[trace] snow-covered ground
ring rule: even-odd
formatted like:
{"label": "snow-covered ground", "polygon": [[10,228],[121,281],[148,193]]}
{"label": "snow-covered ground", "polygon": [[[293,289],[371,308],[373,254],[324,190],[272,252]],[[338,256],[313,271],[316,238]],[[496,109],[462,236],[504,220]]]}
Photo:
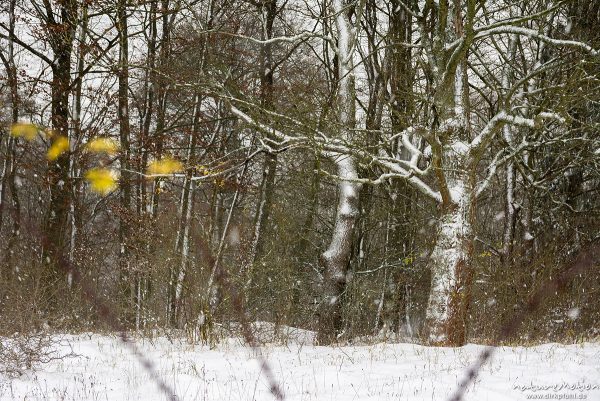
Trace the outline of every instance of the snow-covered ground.
{"label": "snow-covered ground", "polygon": [[[444,400],[449,396],[483,347],[474,344],[459,348],[437,348],[406,344],[379,344],[370,346],[318,347],[291,340],[292,345],[263,347],[278,381],[285,391],[287,400]],[[165,400],[144,369],[115,336],[89,335],[63,336],[64,353],[70,352],[67,340],[77,356],[51,362],[36,372],[28,372],[15,379],[0,376],[0,400]],[[585,343],[577,345],[548,344],[532,347],[502,347],[497,349],[491,362],[485,366],[475,384],[470,386],[465,400],[583,399],[600,400],[600,343]],[[173,387],[179,400],[272,400],[267,384],[259,369],[259,365],[251,350],[236,339],[224,341],[214,349],[163,337],[152,340],[136,339],[137,345],[153,362],[166,383]]]}

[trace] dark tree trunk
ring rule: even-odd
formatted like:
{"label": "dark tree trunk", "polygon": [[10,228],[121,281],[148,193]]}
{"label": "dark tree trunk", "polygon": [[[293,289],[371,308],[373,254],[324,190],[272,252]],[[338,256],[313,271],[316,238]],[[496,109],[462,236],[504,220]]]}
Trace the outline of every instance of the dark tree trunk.
{"label": "dark tree trunk", "polygon": [[[21,214],[19,197],[15,179],[17,167],[16,164],[16,139],[9,134],[6,139],[5,155],[5,159],[2,166],[2,175],[0,178],[0,232],[1,234],[5,209],[8,202],[7,195],[7,188],[10,192],[12,206],[10,215],[12,223],[11,232],[4,255],[0,261],[3,265],[0,269],[2,273],[1,277],[6,280],[10,277],[12,270],[12,257],[13,248],[16,243],[20,229]],[[9,6],[9,37],[6,57],[0,52],[7,74],[7,82],[9,87],[11,103],[11,123],[18,123],[19,111],[18,77],[14,57],[14,43],[13,39],[15,32],[15,24],[16,18],[15,14],[16,0],[11,0]]]}
{"label": "dark tree trunk", "polygon": [[126,6],[126,0],[118,0],[116,12],[116,22],[119,39],[118,91],[118,107],[117,114],[119,123],[120,159],[120,193],[119,202],[120,206],[119,215],[119,229],[118,233],[119,247],[119,269],[121,293],[123,298],[123,322],[127,325],[131,325],[134,321],[134,308],[139,307],[139,299],[134,306],[132,302],[136,294],[132,293],[131,271],[130,264],[130,244],[131,194],[131,176],[129,171],[131,167],[129,106],[128,92],[129,88],[129,49],[128,22]]}
{"label": "dark tree trunk", "polygon": [[[78,18],[77,11],[77,0],[68,0],[60,3],[60,22],[56,21],[57,16],[48,8],[48,38],[54,54],[54,61],[52,65],[51,98],[51,119],[52,131],[51,146],[61,137],[69,138],[69,99],[71,79],[71,58],[75,31]],[[62,281],[66,276],[61,268],[64,258],[68,255],[66,235],[68,226],[68,218],[71,201],[71,186],[69,174],[70,166],[70,151],[65,151],[58,158],[48,163],[48,187],[50,194],[48,209],[44,225],[44,233],[42,258],[46,266],[45,283],[49,288]],[[48,306],[53,307],[58,299],[57,291],[48,289]]]}

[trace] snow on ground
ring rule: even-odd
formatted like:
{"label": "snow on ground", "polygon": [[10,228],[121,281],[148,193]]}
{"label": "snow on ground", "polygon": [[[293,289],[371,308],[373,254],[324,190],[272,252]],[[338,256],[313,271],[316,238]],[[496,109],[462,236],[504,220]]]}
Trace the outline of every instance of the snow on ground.
{"label": "snow on ground", "polygon": [[[484,347],[476,345],[454,348],[427,347],[411,344],[380,344],[368,346],[320,347],[295,342],[286,346],[269,345],[263,348],[288,400],[445,400]],[[91,334],[61,337],[69,342],[77,356],[49,363],[36,372],[28,372],[15,380],[0,376],[0,400],[165,400],[164,396],[150,379],[148,374],[116,337]],[[483,370],[474,385],[470,386],[465,399],[482,401],[541,399],[577,399],[600,400],[600,343],[585,343],[577,345],[548,344],[532,347],[502,347],[497,349],[492,360]],[[163,337],[154,340],[138,339],[137,344],[156,365],[161,375],[175,390],[179,400],[273,400],[251,350],[236,339],[225,340],[214,349]],[[70,349],[65,345],[63,350],[66,354]]]}

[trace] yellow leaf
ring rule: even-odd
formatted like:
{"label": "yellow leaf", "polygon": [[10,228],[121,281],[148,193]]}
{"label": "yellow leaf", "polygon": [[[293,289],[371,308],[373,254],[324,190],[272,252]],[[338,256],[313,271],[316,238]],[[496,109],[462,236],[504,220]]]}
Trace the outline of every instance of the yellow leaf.
{"label": "yellow leaf", "polygon": [[85,173],[85,178],[90,184],[92,190],[100,194],[105,195],[109,193],[117,187],[115,175],[110,169],[98,168],[92,168]]}
{"label": "yellow leaf", "polygon": [[88,151],[95,153],[105,153],[109,155],[115,155],[119,150],[119,144],[115,141],[109,138],[95,138],[88,142],[85,147]]}
{"label": "yellow leaf", "polygon": [[47,152],[47,158],[49,161],[53,161],[57,159],[61,154],[69,150],[69,141],[66,137],[62,136],[56,136]]}
{"label": "yellow leaf", "polygon": [[165,157],[165,158],[151,162],[147,170],[147,174],[152,175],[167,175],[175,173],[180,171],[183,169],[183,165],[181,162],[170,157]]}
{"label": "yellow leaf", "polygon": [[33,124],[27,123],[16,123],[11,126],[11,135],[15,137],[22,137],[29,141],[31,141],[35,139],[39,130],[37,126]]}

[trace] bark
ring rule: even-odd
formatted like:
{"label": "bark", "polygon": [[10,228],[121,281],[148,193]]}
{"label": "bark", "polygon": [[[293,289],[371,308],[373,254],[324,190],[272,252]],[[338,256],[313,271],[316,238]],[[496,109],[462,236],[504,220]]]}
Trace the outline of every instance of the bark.
{"label": "bark", "polygon": [[428,340],[431,344],[446,345],[461,345],[465,342],[467,330],[467,313],[470,300],[470,287],[472,276],[472,272],[470,264],[473,250],[472,229],[472,215],[474,203],[470,178],[462,176],[449,181],[454,201],[452,205],[444,210],[440,218],[436,243],[430,257],[431,275],[431,288],[426,313],[426,321],[428,329]]}
{"label": "bark", "polygon": [[319,326],[318,341],[322,344],[328,344],[336,341],[342,326],[342,297],[346,289],[348,268],[350,260],[354,228],[358,215],[359,191],[360,185],[346,180],[354,180],[358,178],[355,162],[349,157],[341,155],[337,163],[337,173],[341,180],[338,186],[339,198],[331,242],[328,248],[321,256],[321,263],[325,270],[323,286],[324,297],[319,317]]}
{"label": "bark", "polygon": [[443,44],[462,37],[466,46],[459,52],[454,52],[457,56],[451,64],[440,58],[436,60],[438,69],[445,72],[437,75],[433,94],[434,120],[432,126],[433,135],[429,141],[432,149],[432,162],[442,200],[436,243],[430,256],[431,284],[426,312],[427,335],[429,343],[439,345],[463,345],[466,339],[468,324],[468,309],[470,300],[472,272],[471,259],[473,248],[472,217],[475,209],[475,178],[481,150],[474,152],[466,145],[471,136],[469,89],[467,79],[467,48],[473,37],[473,24],[475,12],[475,1],[466,0],[466,21],[463,26],[462,9],[462,0],[455,0],[451,3],[440,2],[436,32],[432,46],[437,56],[443,55]]}
{"label": "bark", "polygon": [[[83,80],[85,72],[86,43],[88,26],[88,3],[83,3],[81,10],[80,25],[78,37],[77,58],[76,68],[77,72],[77,79],[74,83],[73,88],[73,107],[72,105],[73,127],[71,141],[77,144],[81,143],[82,135],[82,123],[81,119],[82,109],[82,94]],[[82,180],[71,180],[71,201],[69,214],[70,220],[70,235],[69,254],[68,259],[70,264],[75,264],[75,254],[80,235],[83,227],[81,209],[81,202],[78,195],[82,192],[82,188],[84,184]],[[70,163],[70,175],[73,177],[81,176],[81,171],[78,167],[75,158],[71,158]],[[71,288],[73,281],[72,273],[68,272],[67,281],[69,288]]]}
{"label": "bark", "polygon": [[[505,212],[503,236],[503,244],[502,255],[505,267],[511,267],[513,264],[513,259],[516,221],[517,217],[517,208],[515,198],[515,190],[516,176],[514,163],[511,159],[506,165],[505,178],[505,202],[504,206]],[[511,130],[505,126],[505,129]]]}
{"label": "bark", "polygon": [[[71,77],[71,58],[75,31],[78,18],[77,11],[77,0],[68,0],[60,3],[59,13],[61,17],[59,21],[50,6],[47,7],[48,39],[54,55],[54,62],[51,66],[52,71],[51,92],[51,122],[53,134],[51,145],[60,136],[69,138],[69,100]],[[71,198],[71,187],[69,173],[71,156],[69,151],[63,153],[55,160],[48,163],[48,186],[50,194],[47,213],[44,224],[44,236],[42,254],[42,259],[46,265],[46,274],[45,281],[50,287],[64,278],[60,265],[62,260],[68,256],[66,236]],[[56,291],[48,290],[48,306],[52,307],[57,301]]]}
{"label": "bark", "polygon": [[[411,247],[413,234],[408,223],[403,224],[403,220],[410,218],[414,192],[410,186],[403,182],[392,181],[390,185],[390,200],[392,204],[392,211],[388,214],[386,236],[391,246],[386,246],[385,255],[385,265],[392,264],[391,256],[402,261],[401,267],[389,269],[385,268],[384,276],[385,282],[382,298],[386,303],[381,305],[381,321],[382,326],[376,324],[376,330],[392,331],[399,334],[403,323],[410,325],[410,302],[408,298],[410,290],[409,278],[403,263],[410,260],[413,252]],[[393,134],[399,133],[409,127],[414,108],[413,89],[413,78],[414,74],[411,58],[412,54],[411,48],[401,44],[411,41],[412,34],[411,29],[412,19],[409,13],[403,8],[398,0],[392,0],[390,4],[389,31],[389,53],[386,57],[388,63],[387,72],[391,93],[388,94],[389,98],[390,116]],[[392,152],[405,160],[410,157],[396,142],[393,147]],[[390,249],[402,249],[392,255]]]}
{"label": "bark", "polygon": [[[509,268],[513,265],[513,261],[515,230],[518,208],[515,198],[516,187],[516,178],[515,165],[513,160],[509,160],[506,165],[505,176],[505,203],[504,207],[505,211],[502,254],[505,267]],[[507,91],[513,79],[511,66],[515,59],[516,43],[516,38],[510,36],[508,47],[508,61],[505,66],[502,73],[502,85],[504,90]],[[506,125],[502,131],[504,139],[509,146],[513,147],[515,142],[514,137],[513,127]]]}
{"label": "bark", "polygon": [[[116,22],[119,39],[118,94],[118,107],[117,114],[119,123],[120,159],[120,194],[119,201],[120,207],[118,236],[119,244],[119,278],[123,307],[122,319],[125,324],[133,323],[133,309],[132,300],[135,299],[135,310],[140,311],[140,304],[139,289],[132,293],[130,258],[130,236],[131,182],[130,170],[131,166],[129,103],[128,93],[129,89],[129,46],[128,23],[126,4],[126,0],[119,0],[116,9]],[[139,313],[136,313],[136,326],[139,325]]]}
{"label": "bark", "polygon": [[[163,154],[164,137],[166,132],[166,126],[167,108],[169,93],[169,85],[168,81],[158,74],[154,74],[153,85],[157,86],[156,94],[157,98],[156,123],[155,134],[153,140],[155,158],[161,158]],[[168,69],[169,61],[171,50],[171,21],[174,16],[171,12],[170,7],[170,0],[162,0],[161,4],[162,22],[162,34],[158,62],[158,69]],[[153,179],[153,184],[151,202],[151,214],[153,222],[155,222],[158,214],[160,195],[160,184],[161,178]]]}
{"label": "bark", "polygon": [[[319,326],[318,339],[319,343],[324,344],[335,342],[339,336],[342,325],[342,297],[346,288],[348,267],[351,257],[353,233],[359,212],[359,197],[360,185],[355,182],[359,177],[356,164],[352,157],[345,155],[332,155],[334,160],[339,178],[338,189],[338,203],[331,242],[325,252],[321,256],[321,263],[324,268],[323,299],[319,313]],[[343,140],[351,141],[355,122],[355,90],[353,74],[353,26],[350,20],[350,13],[345,2],[341,0],[333,0],[333,12],[336,16],[336,27],[338,38],[338,57],[339,79],[337,95],[338,123],[340,127],[339,135]]]}
{"label": "bark", "polygon": [[[7,189],[10,189],[12,208],[11,218],[12,222],[11,233],[7,245],[4,256],[0,262],[2,265],[2,277],[6,279],[10,275],[12,267],[11,257],[12,253],[12,249],[16,242],[20,228],[20,205],[15,178],[17,167],[15,162],[16,156],[16,139],[9,134],[6,139],[5,158],[2,167],[2,175],[0,178],[0,234],[2,229],[5,207],[8,202],[7,193]],[[7,83],[9,87],[11,103],[11,123],[18,123],[19,113],[18,79],[14,56],[14,40],[16,15],[15,14],[16,0],[11,0],[9,6],[9,37],[6,57],[1,51],[0,54],[7,73]]]}

